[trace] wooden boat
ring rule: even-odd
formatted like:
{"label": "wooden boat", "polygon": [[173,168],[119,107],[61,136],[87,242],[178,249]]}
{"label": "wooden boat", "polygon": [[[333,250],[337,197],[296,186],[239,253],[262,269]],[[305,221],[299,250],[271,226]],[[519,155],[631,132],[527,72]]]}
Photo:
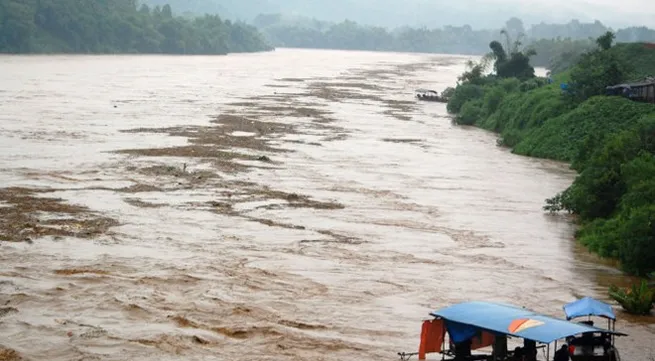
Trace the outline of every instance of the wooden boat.
{"label": "wooden boat", "polygon": [[[521,360],[525,361],[552,360],[550,352],[551,343],[559,353],[568,353],[572,361],[620,361],[618,353],[614,347],[614,336],[628,336],[614,330],[598,328],[585,323],[578,323],[541,314],[514,305],[474,301],[452,305],[430,313],[433,319],[423,322],[420,343],[418,352],[408,353],[402,352],[398,354],[403,361],[409,360],[413,356],[418,356],[418,360],[426,360],[426,355],[432,353],[441,353],[441,360]],[[602,340],[603,350],[595,348],[591,354],[586,350],[582,353],[576,353],[577,348],[583,349],[577,340],[594,341]],[[524,344],[509,351],[507,342],[511,339],[522,339]],[[570,346],[563,344],[558,348],[558,341],[571,342]],[[484,349],[491,349],[491,353],[473,353],[472,351],[480,352]],[[541,349],[544,357],[540,357],[538,349]]]}
{"label": "wooden boat", "polygon": [[416,92],[416,96],[418,100],[427,101],[446,103],[449,102],[447,98],[443,96],[440,96],[439,93],[433,90],[425,89],[418,89],[414,92]]}

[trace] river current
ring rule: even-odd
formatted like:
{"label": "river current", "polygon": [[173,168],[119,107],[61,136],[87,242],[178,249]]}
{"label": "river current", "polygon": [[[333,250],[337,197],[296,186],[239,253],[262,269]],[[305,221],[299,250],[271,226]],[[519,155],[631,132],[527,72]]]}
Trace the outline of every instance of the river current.
{"label": "river current", "polygon": [[[541,210],[545,200],[568,187],[576,176],[566,164],[518,156],[496,145],[496,135],[479,129],[452,125],[444,104],[414,101],[414,88],[442,90],[454,84],[469,57],[411,54],[280,49],[271,53],[218,56],[0,56],[0,210],[5,234],[18,223],[22,242],[0,242],[0,344],[32,360],[393,360],[399,351],[417,351],[421,324],[431,310],[465,300],[502,301],[563,318],[562,305],[585,295],[606,300],[609,283],[630,283],[611,265],[600,261],[575,244],[573,221],[562,215],[550,215]],[[645,361],[655,352],[654,319],[627,317],[618,308],[618,328],[631,335],[618,341],[623,359]]]}

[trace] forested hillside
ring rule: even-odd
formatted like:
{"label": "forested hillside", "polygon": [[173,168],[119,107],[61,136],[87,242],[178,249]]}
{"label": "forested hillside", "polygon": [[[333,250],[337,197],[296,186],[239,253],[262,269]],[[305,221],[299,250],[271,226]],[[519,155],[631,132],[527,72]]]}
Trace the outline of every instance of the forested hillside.
{"label": "forested hillside", "polygon": [[[532,7],[511,6],[507,4],[492,3],[471,5],[467,0],[443,6],[439,1],[415,0],[338,0],[327,2],[300,0],[141,0],[146,3],[156,5],[170,4],[184,12],[199,14],[218,13],[225,18],[238,19],[252,23],[262,31],[272,45],[278,47],[442,53],[481,55],[486,53],[488,43],[493,40],[503,40],[499,33],[502,27],[511,32],[524,33],[523,44],[532,44],[538,54],[531,59],[536,66],[549,66],[553,55],[566,52],[567,56],[559,66],[572,64],[584,51],[593,48],[594,39],[608,31],[614,31],[618,42],[655,42],[655,31],[642,26],[632,26],[616,30],[601,22],[585,16],[589,11],[577,14],[568,10],[564,18],[549,18],[549,12]],[[634,17],[622,17],[640,25],[639,19]],[[610,19],[616,17],[617,13],[611,13]],[[523,20],[533,25],[524,25]]]}
{"label": "forested hillside", "polygon": [[[480,64],[471,63],[469,70],[460,77],[460,81],[448,103],[448,110],[455,115],[455,121],[460,124],[473,125],[498,132],[500,136],[499,143],[512,148],[515,153],[570,162],[579,175],[571,187],[547,201],[546,209],[552,211],[567,211],[576,215],[581,227],[576,235],[579,241],[601,256],[618,259],[626,272],[644,277],[655,271],[655,148],[655,105],[631,100],[626,97],[606,95],[606,86],[642,79],[655,73],[655,48],[648,44],[638,43],[624,43],[613,45],[614,34],[609,32],[594,41],[595,47],[582,54],[568,67],[563,66],[553,83],[536,77],[527,60],[531,55],[529,50],[515,46],[507,52],[500,43],[489,44],[493,54]],[[482,76],[492,60],[494,69],[490,76]],[[560,87],[563,81],[569,85],[564,92]]]}
{"label": "forested hillside", "polygon": [[[561,34],[547,34],[546,38],[561,36],[576,38],[573,33],[584,32],[586,27],[582,28],[573,23],[566,27],[559,26],[571,19],[577,19],[582,23],[593,24],[596,19],[611,21],[611,25],[615,28],[637,25],[655,26],[651,16],[647,12],[634,7],[599,4],[591,7],[581,1],[572,1],[565,10],[557,5],[555,10],[549,2],[533,2],[528,6],[521,0],[488,1],[468,0],[453,1],[437,0],[335,0],[329,1],[305,0],[140,0],[149,5],[163,5],[167,3],[182,13],[191,12],[200,15],[207,13],[218,13],[226,19],[238,19],[249,22],[260,14],[269,14],[278,13],[287,16],[299,16],[337,23],[349,20],[368,26],[386,27],[390,29],[404,26],[438,28],[449,25],[458,27],[468,24],[477,30],[484,29],[499,29],[509,17],[517,17],[529,24],[547,23],[540,27],[540,31],[559,32]],[[583,36],[597,36],[601,33],[596,33]]]}
{"label": "forested hillside", "polygon": [[[518,41],[535,50],[536,54],[531,60],[533,65],[558,69],[571,65],[585,52],[595,47],[595,38],[609,30],[601,22],[581,23],[575,20],[565,24],[539,24],[526,28],[519,18],[510,18],[502,28],[476,30],[469,26],[446,26],[439,28],[417,28],[405,27],[391,31],[385,28],[366,26],[348,20],[338,23],[332,23],[309,18],[276,14],[261,14],[254,19],[253,24],[262,31],[270,43],[278,47],[313,48],[410,52],[440,53],[474,55],[483,55],[489,51],[488,44],[492,41],[506,42],[506,37],[500,30],[506,31],[513,41]],[[615,35],[619,42],[655,42],[655,30],[639,27],[633,27],[619,30]]]}
{"label": "forested hillside", "polygon": [[150,8],[144,5],[139,7],[135,0],[1,0],[0,5],[0,52],[9,53],[158,53],[181,54],[225,54],[235,52],[265,51],[271,49],[263,37],[254,27],[241,23],[224,22],[218,15],[207,15],[191,19],[175,16],[170,6]]}

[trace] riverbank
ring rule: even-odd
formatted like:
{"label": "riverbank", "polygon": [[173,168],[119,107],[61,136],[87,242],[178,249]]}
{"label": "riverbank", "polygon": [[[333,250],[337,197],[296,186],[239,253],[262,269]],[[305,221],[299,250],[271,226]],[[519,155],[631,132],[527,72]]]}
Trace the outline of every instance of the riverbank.
{"label": "riverbank", "polygon": [[[496,132],[500,135],[499,144],[509,147],[517,154],[568,162],[579,175],[570,187],[546,201],[545,209],[552,211],[567,211],[576,215],[580,226],[575,237],[589,249],[603,257],[620,260],[621,268],[627,273],[644,277],[655,271],[655,231],[648,222],[655,222],[655,160],[654,153],[655,105],[635,102],[622,97],[612,97],[597,95],[603,91],[614,64],[625,78],[639,78],[655,73],[655,50],[640,44],[619,44],[611,48],[586,57],[569,69],[556,75],[550,84],[543,79],[535,78],[520,80],[515,78],[478,77],[464,81],[457,88],[447,107],[458,124],[475,126]],[[576,79],[575,87],[563,92],[559,85]],[[630,61],[630,71],[623,68]]]}

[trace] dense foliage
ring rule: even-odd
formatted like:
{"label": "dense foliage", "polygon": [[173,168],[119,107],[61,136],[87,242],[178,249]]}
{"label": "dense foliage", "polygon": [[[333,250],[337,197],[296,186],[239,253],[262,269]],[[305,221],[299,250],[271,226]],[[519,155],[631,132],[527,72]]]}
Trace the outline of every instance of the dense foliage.
{"label": "dense foliage", "polygon": [[[304,17],[290,16],[279,14],[261,14],[255,18],[253,23],[264,33],[271,44],[279,47],[387,51],[483,55],[489,50],[488,46],[491,41],[498,41],[502,43],[505,39],[500,33],[500,29],[474,29],[470,26],[446,26],[442,28],[418,28],[404,27],[392,30],[380,27],[362,25],[350,20],[333,23]],[[598,22],[585,24],[574,20],[567,24],[538,24],[526,29],[520,19],[511,18],[506,23],[504,28],[512,38],[519,39],[537,54],[531,57],[532,66],[548,67],[556,73],[577,62],[582,54],[596,46],[593,39],[608,31],[607,27]],[[645,28],[633,28],[620,29],[616,34],[618,41],[655,41],[655,31]]]}
{"label": "dense foliage", "polygon": [[415,28],[406,27],[395,31],[390,31],[386,28],[361,25],[353,21],[347,20],[337,23],[333,23],[303,18],[290,18],[277,14],[259,15],[253,22],[265,35],[270,43],[278,47],[356,50],[443,53],[472,54],[481,54],[480,49],[486,47],[489,42],[501,38],[497,32],[485,32],[475,31],[469,26],[454,27],[448,26],[441,29]]}
{"label": "dense foliage", "polygon": [[[655,49],[640,43],[612,45],[615,34],[607,33],[595,40],[595,48],[580,54],[578,60],[570,68],[561,70],[552,83],[548,79],[521,77],[519,72],[502,76],[498,70],[487,76],[481,70],[486,63],[474,64],[462,76],[448,104],[448,110],[455,115],[455,121],[460,124],[474,125],[500,133],[499,143],[513,148],[515,153],[571,162],[573,168],[579,172],[577,179],[567,190],[548,200],[545,209],[552,211],[567,211],[577,215],[581,226],[576,236],[579,241],[601,256],[619,259],[625,272],[641,276],[655,271],[655,105],[633,101],[623,97],[603,95],[606,86],[655,74]],[[570,85],[565,91],[559,87],[563,81]]]}
{"label": "dense foliage", "polygon": [[0,2],[0,53],[141,53],[208,54],[226,54],[232,52],[262,51],[271,49],[262,36],[254,27],[240,23],[225,22],[217,15],[208,15],[190,19],[174,16],[170,6],[156,7],[152,9],[144,5],[137,9],[136,0],[4,0]]}

